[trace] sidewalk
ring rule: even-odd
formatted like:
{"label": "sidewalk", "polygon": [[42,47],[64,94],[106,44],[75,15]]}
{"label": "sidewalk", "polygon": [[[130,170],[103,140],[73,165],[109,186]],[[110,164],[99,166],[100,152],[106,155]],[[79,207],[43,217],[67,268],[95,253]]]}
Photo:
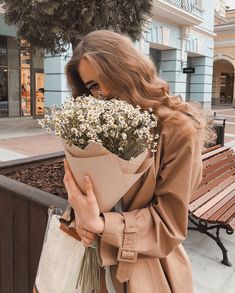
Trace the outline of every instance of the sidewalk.
{"label": "sidewalk", "polygon": [[[186,240],[183,244],[188,254],[192,264],[195,291],[193,293],[235,293],[235,234],[231,236],[221,232],[221,238],[228,250],[228,256],[233,265],[232,267],[226,267],[220,263],[222,254],[215,242],[208,237],[196,231],[188,231],[188,236]],[[41,129],[36,120],[29,118],[12,118],[10,119],[0,119],[0,161],[4,161],[44,154],[63,150],[61,141],[57,138]],[[227,119],[226,126],[225,143],[235,147],[235,109],[216,107],[211,110],[215,111],[218,115],[223,116]]]}
{"label": "sidewalk", "polygon": [[0,161],[5,161],[23,158],[38,155],[60,151],[64,150],[63,149],[60,139],[51,134],[45,132],[45,130],[42,130],[37,121],[31,118],[13,118],[9,119],[0,119]]}

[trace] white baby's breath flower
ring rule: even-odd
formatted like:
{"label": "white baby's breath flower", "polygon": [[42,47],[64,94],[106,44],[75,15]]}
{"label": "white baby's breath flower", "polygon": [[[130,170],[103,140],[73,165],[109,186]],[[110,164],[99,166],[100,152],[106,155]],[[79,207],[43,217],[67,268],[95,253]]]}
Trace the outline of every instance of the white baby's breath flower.
{"label": "white baby's breath flower", "polygon": [[116,135],[115,131],[113,130],[110,131],[110,136],[113,137],[117,136]]}
{"label": "white baby's breath flower", "polygon": [[122,135],[121,135],[124,140],[128,139],[127,138],[127,137],[126,133],[122,133]]}
{"label": "white baby's breath flower", "polygon": [[56,105],[51,108],[50,113],[46,114],[43,119],[39,120],[40,126],[48,131],[54,131],[55,135],[59,136],[73,144],[82,148],[86,147],[91,142],[95,142],[101,144],[113,153],[125,159],[129,159],[136,156],[146,149],[150,149],[154,153],[157,148],[158,135],[151,131],[157,127],[157,118],[154,114],[152,108],[148,111],[144,111],[138,106],[135,107],[127,102],[119,100],[108,100],[96,99],[91,96],[80,96],[75,98],[67,98],[60,108]]}

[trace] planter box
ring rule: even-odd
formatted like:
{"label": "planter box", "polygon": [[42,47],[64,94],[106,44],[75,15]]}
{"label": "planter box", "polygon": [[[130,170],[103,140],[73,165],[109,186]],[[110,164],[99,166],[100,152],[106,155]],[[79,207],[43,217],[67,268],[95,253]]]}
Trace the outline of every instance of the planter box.
{"label": "planter box", "polygon": [[26,169],[30,167],[61,161],[64,156],[63,152],[53,153],[53,154],[40,156],[0,163],[0,255],[0,292],[5,293],[31,293],[33,287],[42,246],[47,222],[47,211],[50,206],[61,207],[63,210],[67,204],[67,200],[11,179],[5,176],[9,171],[16,171],[20,169]]}

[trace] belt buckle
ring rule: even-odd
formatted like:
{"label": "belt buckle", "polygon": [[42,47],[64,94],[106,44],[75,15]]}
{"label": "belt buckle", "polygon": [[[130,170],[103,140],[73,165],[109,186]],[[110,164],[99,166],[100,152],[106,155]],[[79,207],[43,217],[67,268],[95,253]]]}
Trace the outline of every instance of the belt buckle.
{"label": "belt buckle", "polygon": [[129,248],[119,248],[118,254],[117,257],[117,261],[120,262],[135,263],[137,261],[137,257],[138,253],[137,250]]}

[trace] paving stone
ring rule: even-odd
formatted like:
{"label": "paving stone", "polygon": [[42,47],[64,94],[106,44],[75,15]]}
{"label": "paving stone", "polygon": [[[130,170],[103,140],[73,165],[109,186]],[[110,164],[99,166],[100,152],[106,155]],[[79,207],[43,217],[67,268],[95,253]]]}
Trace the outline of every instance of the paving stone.
{"label": "paving stone", "polygon": [[[39,155],[49,153],[55,152],[63,150],[63,146],[61,140],[53,135],[51,134],[44,134],[46,133],[39,135],[27,136],[15,138],[4,139],[0,140],[0,147],[3,148],[10,150],[29,156]],[[0,155],[0,160],[2,157],[0,153]]]}
{"label": "paving stone", "polygon": [[228,280],[226,280],[222,288],[221,289],[221,293],[234,293],[235,291],[235,276],[234,278],[235,272],[233,272]]}
{"label": "paving stone", "polygon": [[223,265],[215,260],[208,258],[203,255],[199,254],[196,247],[191,248],[186,250],[188,253],[191,263],[192,263],[193,279],[195,290],[196,293],[209,293],[207,292],[216,293],[220,293],[224,290],[226,282],[230,282],[233,287],[235,293],[235,272],[233,267],[228,267]]}
{"label": "paving stone", "polygon": [[0,160],[3,161],[8,161],[10,160],[21,159],[29,156],[22,154],[9,150],[0,147]]}
{"label": "paving stone", "polygon": [[[207,257],[208,259],[215,260],[219,263],[221,262],[222,258],[222,252],[221,250],[214,240],[209,237],[208,236],[196,231],[188,231],[188,236],[185,242],[184,241],[184,246],[187,248],[194,247],[196,252],[203,256]],[[227,235],[225,231],[221,231],[221,239],[226,249],[227,247],[229,260],[235,265],[235,233],[231,235]]]}

